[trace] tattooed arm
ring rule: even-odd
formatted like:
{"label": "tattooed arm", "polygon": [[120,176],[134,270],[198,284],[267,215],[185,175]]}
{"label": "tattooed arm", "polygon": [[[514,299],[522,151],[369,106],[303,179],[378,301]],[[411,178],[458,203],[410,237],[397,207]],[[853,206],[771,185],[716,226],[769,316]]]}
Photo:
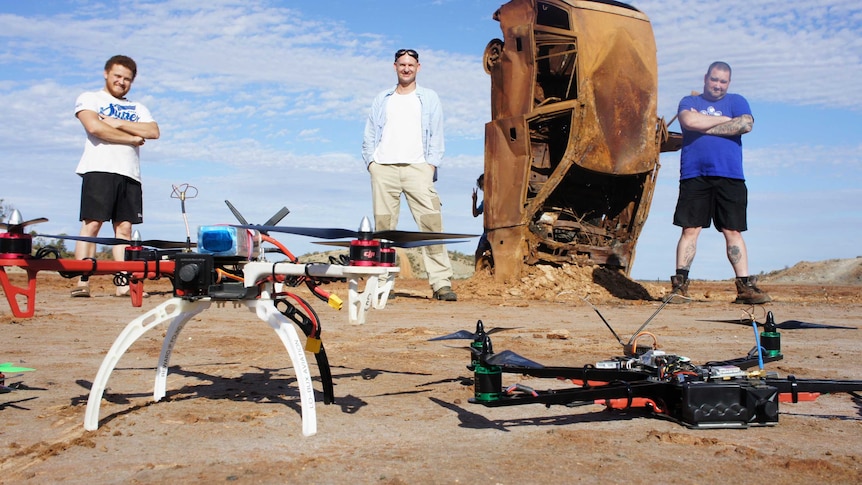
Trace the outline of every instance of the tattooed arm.
{"label": "tattooed arm", "polygon": [[715,126],[705,131],[706,134],[721,136],[732,136],[745,134],[750,132],[753,128],[753,118],[751,115],[745,114]]}
{"label": "tattooed arm", "polygon": [[715,116],[707,115],[692,109],[679,112],[679,119],[681,126],[685,129],[718,136],[732,136],[744,134],[750,132],[753,127],[753,118],[750,114],[745,114],[735,118],[731,118],[727,116]]}

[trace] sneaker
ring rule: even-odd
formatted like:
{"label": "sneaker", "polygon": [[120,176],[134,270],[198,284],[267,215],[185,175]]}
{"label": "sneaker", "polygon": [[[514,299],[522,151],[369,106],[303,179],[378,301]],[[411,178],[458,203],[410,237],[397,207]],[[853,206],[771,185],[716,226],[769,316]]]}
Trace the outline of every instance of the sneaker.
{"label": "sneaker", "polygon": [[690,281],[682,275],[672,275],[670,278],[672,285],[672,291],[669,297],[668,303],[675,304],[688,303],[690,300],[688,290]]}
{"label": "sneaker", "polygon": [[735,282],[737,291],[737,298],[733,303],[750,305],[766,303],[772,301],[770,296],[756,286],[756,277],[750,275],[748,283],[743,283],[742,278],[736,278]]}
{"label": "sneaker", "polygon": [[452,290],[450,286],[444,286],[435,291],[433,297],[434,299],[444,301],[457,301],[457,297],[456,293]]}
{"label": "sneaker", "polygon": [[90,298],[90,290],[88,286],[77,286],[71,290],[71,298]]}

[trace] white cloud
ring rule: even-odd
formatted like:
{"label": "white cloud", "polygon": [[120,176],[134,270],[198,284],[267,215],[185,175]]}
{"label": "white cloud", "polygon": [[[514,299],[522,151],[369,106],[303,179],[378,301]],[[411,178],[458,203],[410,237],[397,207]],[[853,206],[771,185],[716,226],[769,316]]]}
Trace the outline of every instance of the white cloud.
{"label": "white cloud", "polygon": [[[169,196],[171,183],[197,183],[202,196],[189,204],[199,223],[229,219],[224,197],[248,209],[249,219],[264,220],[281,205],[289,205],[291,225],[354,227],[356,216],[370,213],[367,175],[358,153],[370,98],[395,82],[391,51],[406,44],[423,47],[420,82],[439,91],[446,115],[447,155],[439,187],[446,209],[447,231],[474,232],[478,221],[470,216],[469,195],[483,164],[484,125],[490,118],[490,80],[481,65],[485,42],[502,34],[491,16],[503,0],[477,2],[488,7],[483,15],[454,16],[450,12],[482,10],[473,2],[401,3],[398,9],[386,9],[368,0],[340,4],[356,10],[340,16],[305,13],[312,8],[300,2],[171,0],[116,4],[94,2],[45,5],[60,10],[21,15],[0,12],[0,162],[4,168],[4,199],[19,208],[27,218],[49,216],[48,231],[77,232],[78,177],[72,174],[83,145],[83,131],[71,111],[81,91],[100,88],[103,61],[117,52],[136,58],[140,72],[130,96],[146,103],[162,127],[162,139],[147,144],[143,152],[147,238],[171,238],[177,233],[178,207]],[[859,196],[849,185],[860,176],[860,134],[847,127],[862,124],[862,8],[857,1],[833,0],[823,2],[727,0],[721,3],[652,0],[632,2],[651,18],[658,48],[659,76],[659,116],[673,117],[679,97],[702,88],[702,75],[710,61],[724,58],[734,67],[732,90],[743,94],[760,110],[783,110],[773,117],[759,115],[756,130],[746,141],[746,161],[754,198],[788,202],[752,205],[751,254],[769,255],[768,266],[760,259],[751,265],[767,270],[795,263],[781,258],[815,259],[840,253],[821,214],[854,205]],[[675,198],[678,154],[665,155],[652,215],[639,245],[635,275],[643,265],[661,264],[651,277],[669,274],[677,233],[668,220]],[[759,234],[773,234],[788,224],[780,213],[802,198],[810,202],[792,213],[805,215],[809,230],[791,245],[785,238],[764,240]],[[720,251],[717,258],[697,256],[704,277],[723,277],[728,269]],[[387,30],[370,29],[358,14],[371,7]],[[813,106],[822,111],[823,119],[794,131]],[[846,223],[844,241],[858,241],[858,230]],[[422,18],[422,25],[399,21],[405,18]],[[19,5],[37,11],[41,3]]]}

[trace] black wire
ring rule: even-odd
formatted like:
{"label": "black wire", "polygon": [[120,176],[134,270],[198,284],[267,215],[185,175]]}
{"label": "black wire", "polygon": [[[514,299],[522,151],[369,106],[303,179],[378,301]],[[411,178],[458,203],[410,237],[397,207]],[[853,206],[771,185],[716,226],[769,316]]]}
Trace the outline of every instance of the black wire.
{"label": "black wire", "polygon": [[54,259],[60,259],[60,253],[58,249],[52,246],[45,246],[39,249],[38,249],[35,255],[35,259],[43,259],[48,256],[54,256]]}

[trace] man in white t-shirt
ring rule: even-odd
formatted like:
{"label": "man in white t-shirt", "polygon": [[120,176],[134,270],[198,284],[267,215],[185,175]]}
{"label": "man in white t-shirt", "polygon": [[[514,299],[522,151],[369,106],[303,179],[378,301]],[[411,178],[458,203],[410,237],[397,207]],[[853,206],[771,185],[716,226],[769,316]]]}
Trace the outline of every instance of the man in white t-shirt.
{"label": "man in white t-shirt", "polygon": [[[104,221],[112,220],[115,237],[130,240],[132,236],[132,225],[143,223],[143,208],[139,151],[146,139],[158,139],[160,135],[159,127],[143,104],[125,99],[138,72],[135,60],[118,54],[107,61],[104,70],[105,85],[102,90],[82,93],[76,100],[75,114],[87,133],[84,151],[76,170],[82,178],[80,213],[81,236],[96,237]],[[78,241],[75,248],[75,259],[94,258],[96,247],[94,243]],[[72,297],[90,297],[88,277],[84,275],[72,293]],[[114,260],[123,260],[125,246],[114,246],[113,251]],[[119,286],[116,294],[121,297],[129,293],[129,286]]]}
{"label": "man in white t-shirt", "polygon": [[[418,53],[412,49],[400,49],[395,54],[394,68],[398,79],[396,86],[380,93],[373,101],[364,132],[362,154],[371,178],[375,230],[396,230],[403,193],[419,230],[425,232],[443,232],[441,203],[434,184],[437,178],[437,168],[442,161],[444,149],[443,114],[439,99],[435,91],[417,85],[416,76],[420,69]],[[457,296],[451,287],[452,267],[444,245],[433,245],[423,248],[423,257],[434,299],[445,301],[457,301]]]}

